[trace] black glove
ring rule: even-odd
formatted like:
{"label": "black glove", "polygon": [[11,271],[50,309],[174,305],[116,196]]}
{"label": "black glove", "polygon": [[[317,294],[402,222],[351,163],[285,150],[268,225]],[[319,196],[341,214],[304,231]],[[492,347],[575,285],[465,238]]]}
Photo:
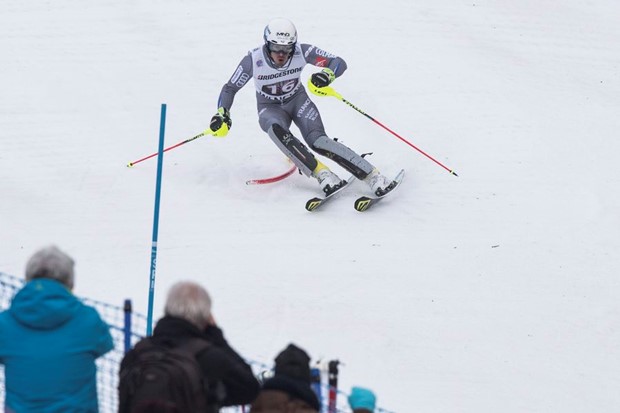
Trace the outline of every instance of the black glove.
{"label": "black glove", "polygon": [[328,68],[324,68],[321,72],[315,73],[311,75],[311,83],[315,86],[319,88],[327,86],[335,80],[335,75],[333,71]]}
{"label": "black glove", "polygon": [[[215,132],[215,136],[225,136],[230,128],[232,127],[232,119],[231,121],[229,110],[223,107],[220,107],[217,114],[212,117],[210,123],[210,127],[211,131]],[[223,124],[227,124],[227,128],[224,132]]]}

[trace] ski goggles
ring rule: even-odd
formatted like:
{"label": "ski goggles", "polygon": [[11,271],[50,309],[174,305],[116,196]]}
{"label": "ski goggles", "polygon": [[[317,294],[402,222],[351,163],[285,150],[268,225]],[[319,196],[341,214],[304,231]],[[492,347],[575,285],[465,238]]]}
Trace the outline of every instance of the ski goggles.
{"label": "ski goggles", "polygon": [[270,52],[279,53],[283,53],[287,54],[291,53],[294,49],[295,44],[287,45],[282,45],[270,43],[269,46],[269,50]]}

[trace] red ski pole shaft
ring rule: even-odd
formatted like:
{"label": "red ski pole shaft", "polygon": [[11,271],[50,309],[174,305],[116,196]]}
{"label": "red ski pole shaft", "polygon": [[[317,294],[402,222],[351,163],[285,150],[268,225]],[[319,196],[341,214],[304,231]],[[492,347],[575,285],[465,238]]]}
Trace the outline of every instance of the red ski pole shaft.
{"label": "red ski pole shaft", "polygon": [[[171,146],[164,149],[163,152],[166,152],[170,150],[180,146],[206,135],[207,134],[209,134],[210,130],[207,130],[191,138],[185,140],[176,144]],[[131,167],[135,165],[136,164],[156,156],[158,155],[158,151],[154,153],[145,157],[132,162],[127,163],[127,167]]]}
{"label": "red ski pole shaft", "polygon": [[399,139],[446,170],[454,176],[458,176],[455,171],[447,167],[437,160],[386,126],[351,103],[347,100],[330,86],[322,87],[316,87],[309,79],[308,84],[308,89],[313,93],[319,96],[332,96],[340,100],[355,110],[386,130]]}
{"label": "red ski pole shaft", "polygon": [[343,98],[341,98],[342,101],[378,125],[383,128],[402,141],[443,168],[453,175],[458,176],[455,171],[447,167],[443,164],[407,140],[382,123],[358,108],[350,102]]}

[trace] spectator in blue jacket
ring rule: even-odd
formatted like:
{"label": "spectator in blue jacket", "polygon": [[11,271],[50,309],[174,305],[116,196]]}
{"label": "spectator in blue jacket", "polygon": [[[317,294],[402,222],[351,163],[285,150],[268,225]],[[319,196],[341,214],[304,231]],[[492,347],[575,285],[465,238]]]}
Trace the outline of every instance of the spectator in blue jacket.
{"label": "spectator in blue jacket", "polygon": [[84,304],[71,293],[74,283],[74,260],[55,246],[41,249],[32,256],[26,266],[26,284],[13,298],[9,309],[0,313],[0,364],[5,365],[5,412],[71,413],[98,413],[96,370],[95,360],[113,348],[113,342],[108,326],[104,323],[95,309]]}

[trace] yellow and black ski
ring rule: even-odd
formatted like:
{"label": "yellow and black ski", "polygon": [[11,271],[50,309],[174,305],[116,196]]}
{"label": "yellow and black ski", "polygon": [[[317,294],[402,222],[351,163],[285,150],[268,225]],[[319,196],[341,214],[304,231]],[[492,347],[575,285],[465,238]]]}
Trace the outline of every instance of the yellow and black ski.
{"label": "yellow and black ski", "polygon": [[355,178],[353,175],[346,180],[342,181],[345,183],[340,186],[330,193],[323,197],[316,197],[312,198],[306,202],[305,209],[308,211],[315,211],[330,200],[333,196],[339,193],[351,183]]}
{"label": "yellow and black ski", "polygon": [[390,194],[399,186],[402,181],[404,177],[405,172],[403,168],[397,175],[389,186],[387,187],[385,192],[380,195],[373,197],[363,196],[355,200],[354,205],[355,210],[362,212],[366,211],[374,205]]}

